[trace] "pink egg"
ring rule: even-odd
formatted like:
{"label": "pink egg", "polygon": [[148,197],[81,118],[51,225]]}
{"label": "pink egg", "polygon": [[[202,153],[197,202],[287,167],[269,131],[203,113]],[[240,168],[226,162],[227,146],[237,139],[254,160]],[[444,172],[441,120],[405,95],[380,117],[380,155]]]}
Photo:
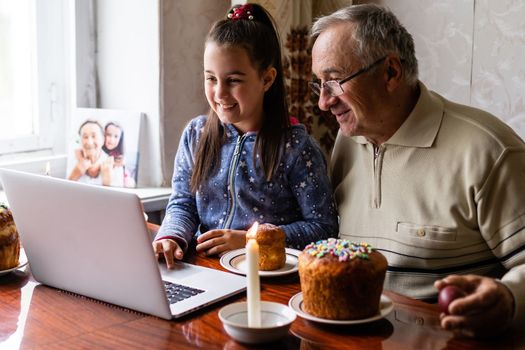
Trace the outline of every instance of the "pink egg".
{"label": "pink egg", "polygon": [[449,314],[448,309],[450,303],[454,300],[458,298],[464,297],[466,294],[464,291],[457,287],[452,285],[450,285],[441,289],[438,296],[438,303],[440,310],[446,314]]}

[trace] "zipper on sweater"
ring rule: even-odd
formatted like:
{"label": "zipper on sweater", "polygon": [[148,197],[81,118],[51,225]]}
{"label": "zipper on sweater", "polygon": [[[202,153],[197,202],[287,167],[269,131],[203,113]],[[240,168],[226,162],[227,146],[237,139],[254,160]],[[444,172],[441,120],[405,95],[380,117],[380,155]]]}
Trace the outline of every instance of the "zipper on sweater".
{"label": "zipper on sweater", "polygon": [[234,187],[235,172],[237,168],[238,163],[243,145],[246,139],[246,133],[237,137],[236,145],[234,151],[230,165],[228,176],[228,184],[230,201],[229,210],[225,223],[223,227],[225,229],[230,227],[233,217],[235,206],[236,199]]}
{"label": "zipper on sweater", "polygon": [[373,145],[374,164],[374,168],[373,201],[373,208],[379,208],[381,205],[381,178],[384,149],[383,145],[377,146]]}

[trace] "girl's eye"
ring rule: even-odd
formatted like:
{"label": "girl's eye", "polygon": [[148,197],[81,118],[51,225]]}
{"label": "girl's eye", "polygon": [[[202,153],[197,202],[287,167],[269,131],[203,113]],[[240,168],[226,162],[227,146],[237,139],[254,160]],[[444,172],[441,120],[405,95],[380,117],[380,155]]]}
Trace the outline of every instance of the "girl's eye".
{"label": "girl's eye", "polygon": [[216,81],[216,78],[212,76],[206,76],[205,79],[207,81],[212,81],[210,82]]}
{"label": "girl's eye", "polygon": [[228,79],[228,82],[231,83],[238,83],[242,82],[242,80],[234,78],[232,78]]}

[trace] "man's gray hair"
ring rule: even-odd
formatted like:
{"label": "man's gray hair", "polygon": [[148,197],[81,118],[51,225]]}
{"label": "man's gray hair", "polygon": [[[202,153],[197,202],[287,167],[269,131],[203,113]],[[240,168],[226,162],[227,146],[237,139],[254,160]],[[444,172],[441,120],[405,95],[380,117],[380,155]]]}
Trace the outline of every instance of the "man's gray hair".
{"label": "man's gray hair", "polygon": [[415,84],[418,79],[418,64],[415,55],[414,41],[412,37],[391,11],[384,7],[372,4],[364,4],[360,5],[354,5],[343,8],[327,16],[321,17],[316,20],[312,26],[311,35],[312,39],[316,40],[321,33],[332,26],[344,23],[351,24],[353,28],[352,37],[354,41],[353,48],[356,55],[361,58],[365,65],[371,64],[377,60],[391,53],[395,53],[399,55],[403,66],[406,80],[409,84]]}

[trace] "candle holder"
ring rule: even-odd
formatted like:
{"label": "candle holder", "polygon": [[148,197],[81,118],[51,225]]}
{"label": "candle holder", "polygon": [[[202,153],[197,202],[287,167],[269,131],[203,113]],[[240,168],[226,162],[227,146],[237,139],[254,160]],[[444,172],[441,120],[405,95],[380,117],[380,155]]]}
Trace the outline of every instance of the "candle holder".
{"label": "candle holder", "polygon": [[219,317],[227,334],[238,342],[252,344],[269,342],[277,340],[287,335],[289,329],[291,324],[296,318],[295,312],[286,305],[274,302],[261,301],[261,327],[248,327],[248,321],[247,302],[241,302],[230,304],[222,308],[219,312]]}

